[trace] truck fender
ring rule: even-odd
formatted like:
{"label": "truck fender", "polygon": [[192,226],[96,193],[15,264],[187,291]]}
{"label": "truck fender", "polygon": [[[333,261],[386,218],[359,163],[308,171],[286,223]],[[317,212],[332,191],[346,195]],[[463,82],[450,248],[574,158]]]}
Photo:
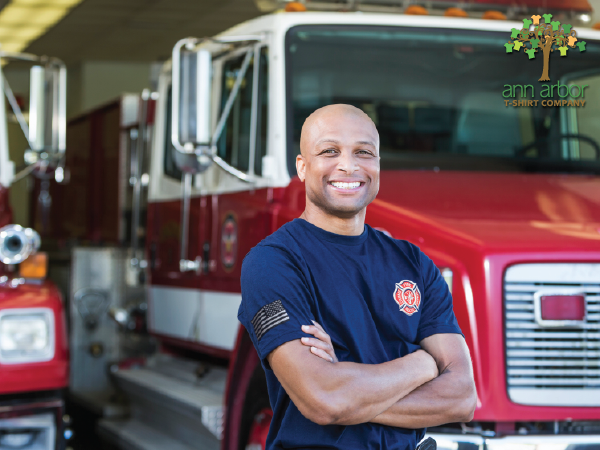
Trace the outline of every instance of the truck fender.
{"label": "truck fender", "polygon": [[252,377],[256,369],[260,367],[260,360],[252,342],[245,328],[240,324],[238,331],[236,342],[230,361],[227,379],[226,394],[225,403],[226,407],[224,437],[221,447],[222,450],[238,450],[244,405]]}

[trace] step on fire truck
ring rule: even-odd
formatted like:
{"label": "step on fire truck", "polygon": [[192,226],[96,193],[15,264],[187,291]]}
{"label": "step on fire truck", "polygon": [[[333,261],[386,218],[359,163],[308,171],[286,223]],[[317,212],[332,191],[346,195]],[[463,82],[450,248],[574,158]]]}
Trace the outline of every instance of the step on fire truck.
{"label": "step on fire truck", "polygon": [[[42,181],[45,195],[51,178],[63,182],[66,127],[66,67],[57,58],[39,57],[31,54],[0,52],[2,63],[10,59],[31,63],[29,122],[0,68],[0,92],[5,93],[12,112],[8,115],[3,102],[0,108],[0,449],[63,449],[70,432],[65,421],[64,393],[68,385],[69,359],[63,297],[55,284],[46,279],[47,255],[37,251],[40,246],[40,235],[32,229],[12,223],[12,210],[9,198],[9,189],[12,184],[31,174]],[[27,140],[28,148],[25,152],[25,167],[16,174],[14,164],[9,158],[7,118],[16,119]]]}
{"label": "step on fire truck", "polygon": [[[109,133],[117,147],[96,148],[82,137],[89,158],[105,153],[117,169],[97,168],[121,186],[114,195],[122,206],[95,210],[76,195],[102,195],[102,186],[76,190],[70,205],[81,204],[80,238],[97,244],[133,242],[131,251],[76,247],[72,254],[71,318],[78,333],[71,379],[82,380],[76,396],[96,404],[114,384],[126,399],[128,415],[110,403],[98,409],[106,416],[98,423],[98,432],[124,449],[264,449],[271,416],[264,373],[250,339],[237,320],[242,259],[253,246],[304,210],[305,192],[296,175],[295,163],[303,121],[317,108],[334,103],[353,104],[371,116],[380,133],[381,185],[377,199],[368,207],[366,222],[389,235],[415,243],[437,264],[453,293],[455,312],[471,352],[479,400],[474,421],[429,429],[441,449],[587,449],[600,447],[600,133],[597,125],[600,101],[600,32],[579,25],[590,18],[588,4],[553,2],[489,13],[483,3],[472,3],[470,11],[443,9],[451,4],[433,1],[429,16],[423,7],[405,10],[393,1],[305,3],[321,11],[303,11],[305,5],[289,4],[285,11],[247,21],[213,38],[180,40],[160,74],[156,104],[145,94],[129,127],[124,97],[113,116],[116,131]],[[522,29],[521,18],[550,13],[555,20],[571,24],[587,49],[550,62],[551,83],[586,85],[586,107],[508,107],[503,100],[504,85],[540,85],[542,57],[533,62],[505,50],[512,28]],[[113,334],[119,322],[122,336],[140,328],[140,312],[147,311],[147,331],[160,350],[142,358],[123,351]],[[99,136],[101,109],[90,114],[81,132]],[[118,291],[145,285],[146,296],[123,302]],[[110,237],[88,217],[113,225]],[[85,234],[86,226],[96,226],[94,233]],[[136,249],[143,239],[145,252]]]}

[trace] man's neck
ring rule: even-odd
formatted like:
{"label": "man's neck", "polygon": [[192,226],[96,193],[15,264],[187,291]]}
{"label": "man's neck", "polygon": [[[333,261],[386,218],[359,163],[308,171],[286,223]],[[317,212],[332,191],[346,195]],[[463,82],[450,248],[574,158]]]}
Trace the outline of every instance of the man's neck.
{"label": "man's neck", "polygon": [[315,207],[310,208],[308,204],[306,208],[300,217],[310,223],[329,232],[342,235],[353,236],[357,236],[362,234],[364,230],[364,224],[366,208],[351,217],[340,217],[326,213],[320,209]]}

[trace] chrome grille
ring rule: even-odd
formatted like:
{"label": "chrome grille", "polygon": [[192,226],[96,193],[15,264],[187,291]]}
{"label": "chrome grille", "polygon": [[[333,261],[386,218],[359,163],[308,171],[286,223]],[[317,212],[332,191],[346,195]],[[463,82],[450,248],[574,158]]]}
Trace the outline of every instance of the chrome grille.
{"label": "chrome grille", "polygon": [[[522,404],[552,406],[600,406],[600,264],[561,264],[521,264],[510,267],[506,273],[504,283],[504,312],[508,394],[513,402]],[[563,294],[568,293],[585,293],[587,315],[584,323],[576,327],[543,327],[536,321],[534,311],[534,296],[536,292]]]}

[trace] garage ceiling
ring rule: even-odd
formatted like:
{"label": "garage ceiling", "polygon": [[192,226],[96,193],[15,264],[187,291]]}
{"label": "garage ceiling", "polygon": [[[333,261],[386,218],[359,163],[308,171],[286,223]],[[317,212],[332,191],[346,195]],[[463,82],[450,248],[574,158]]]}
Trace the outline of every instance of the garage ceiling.
{"label": "garage ceiling", "polygon": [[154,61],[168,58],[175,43],[180,39],[187,36],[212,36],[232,26],[261,14],[252,0],[84,0],[81,4],[72,10],[67,16],[44,35],[29,46],[25,51],[40,55],[50,55],[62,58],[68,65],[83,60],[138,61]]}

